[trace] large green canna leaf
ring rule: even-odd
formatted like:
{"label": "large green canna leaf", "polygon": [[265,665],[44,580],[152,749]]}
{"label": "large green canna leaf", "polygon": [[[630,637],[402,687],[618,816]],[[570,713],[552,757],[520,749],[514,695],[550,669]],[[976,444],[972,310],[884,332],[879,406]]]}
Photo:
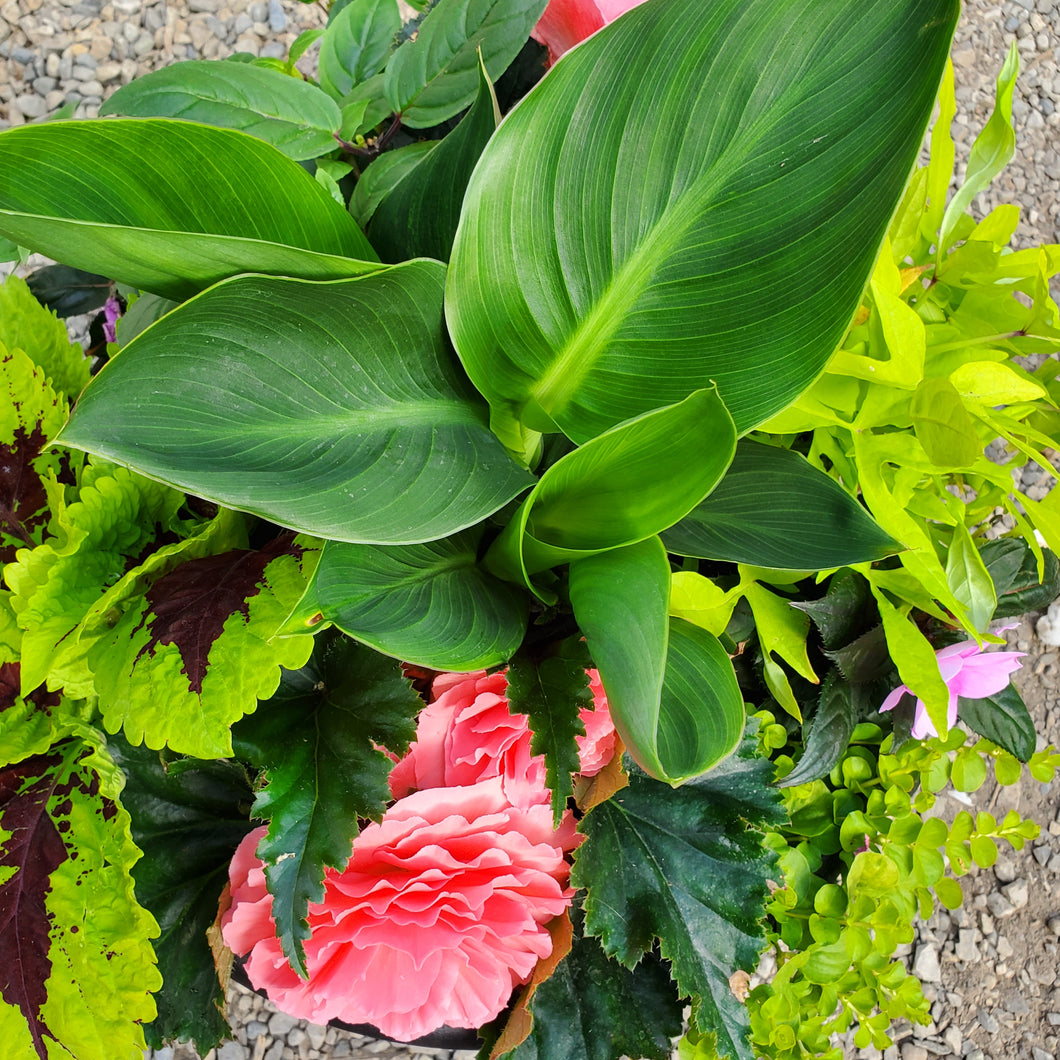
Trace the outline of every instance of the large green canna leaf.
{"label": "large green canna leaf", "polygon": [[785,569],[818,570],[881,559],[902,549],[840,485],[795,452],[745,440],[740,441],[728,471],[713,492],[688,515],[661,535],[668,550],[679,555]]}
{"label": "large green canna leaf", "polygon": [[193,60],[158,69],[134,80],[110,96],[99,113],[139,117],[173,117],[219,127],[240,130],[271,144],[287,156],[296,160],[316,158],[336,148],[334,136],[342,123],[338,104],[324,92],[300,78],[247,63],[204,60]]}
{"label": "large green canna leaf", "polygon": [[304,169],[269,145],[243,133],[178,120],[129,118],[118,121],[75,121],[23,126],[0,133],[0,235],[67,263],[179,301],[220,280],[246,271],[315,279],[338,279],[378,269],[377,257],[353,219]]}
{"label": "large green canna leaf", "polygon": [[567,54],[500,126],[471,180],[452,257],[446,310],[455,345],[474,382],[498,411],[538,431],[559,428],[576,442],[715,381],[741,433],[789,403],[822,369],[852,317],[926,128],[960,4],[953,0],[648,0]]}
{"label": "large green canna leaf", "polygon": [[441,306],[444,266],[424,259],[354,280],[320,283],[260,276],[237,278],[216,286],[162,318],[135,339],[92,381],[62,433],[63,444],[93,452],[221,504],[261,515],[284,525],[330,539],[395,544],[435,540],[481,521],[532,483],[532,477],[517,466],[486,426],[486,411],[446,345]]}
{"label": "large green canna leaf", "polygon": [[386,546],[328,541],[306,595],[324,618],[358,640],[399,659],[438,670],[469,671],[502,664],[516,651],[525,634],[528,616],[527,597],[520,589],[494,577],[477,564],[477,553],[483,529],[474,527],[451,537],[422,544]]}

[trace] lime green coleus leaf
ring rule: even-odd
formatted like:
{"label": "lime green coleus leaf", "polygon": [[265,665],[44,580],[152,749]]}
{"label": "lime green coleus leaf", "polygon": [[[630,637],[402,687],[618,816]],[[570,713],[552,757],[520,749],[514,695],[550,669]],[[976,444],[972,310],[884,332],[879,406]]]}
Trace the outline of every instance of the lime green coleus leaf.
{"label": "lime green coleus leaf", "polygon": [[138,564],[142,553],[153,545],[159,535],[173,530],[184,496],[121,468],[87,467],[75,501],[55,512],[56,537],[31,550],[20,550],[16,561],[5,568],[4,577],[12,592],[12,605],[22,632],[22,685],[26,694],[46,682],[50,688],[65,688],[68,694],[82,698],[94,694],[94,683],[85,661],[86,649],[75,632],[106,591]]}
{"label": "lime green coleus leaf", "polygon": [[774,568],[817,570],[881,559],[902,547],[885,533],[849,493],[795,452],[746,440],[738,443],[733,461],[716,488],[688,515],[661,535],[668,550],[676,554]]}
{"label": "lime green coleus leaf", "polygon": [[[304,621],[319,615],[351,636],[387,655],[433,669],[452,671],[472,671],[502,664],[515,652],[524,636],[529,615],[526,592],[496,578],[477,563],[483,529],[473,528],[450,537],[424,544],[384,546],[327,542],[306,594],[306,614],[296,613]],[[297,632],[288,624],[283,632]]]}
{"label": "lime green coleus leaf", "polygon": [[818,375],[848,327],[922,140],[958,12],[957,0],[851,0],[825,5],[807,0],[723,0],[705,7],[697,0],[648,0],[570,51],[507,118],[483,154],[468,191],[453,253],[446,310],[455,345],[475,385],[508,417],[541,432],[558,429],[580,443],[616,424],[715,382],[741,433],[783,408]]}
{"label": "lime green coleus leaf", "polygon": [[177,120],[128,118],[117,121],[72,121],[22,126],[0,134],[0,232],[40,252],[86,270],[106,275],[140,289],[180,300],[236,273],[253,272],[324,279],[357,275],[379,268],[375,254],[355,222],[303,168],[268,144],[245,133]]}
{"label": "lime green coleus leaf", "polygon": [[402,755],[417,732],[415,718],[424,704],[403,675],[399,664],[331,630],[317,637],[313,656],[303,668],[285,672],[274,696],[236,726],[233,737],[238,754],[262,770],[251,815],[268,821],[269,830],[257,846],[272,899],[272,915],[285,956],[302,976],[306,976],[304,942],[310,937],[306,920],[308,904],[323,899],[325,868],[345,869],[362,818],[380,819],[391,797],[387,781],[392,763],[382,748]]}
{"label": "lime green coleus leaf", "polygon": [[0,566],[13,561],[21,549],[38,545],[53,531],[49,495],[59,488],[59,478],[69,479],[71,472],[67,455],[51,449],[49,444],[58,433],[66,417],[67,401],[46,382],[44,371],[18,348],[9,349],[0,341]]}
{"label": "lime green coleus leaf", "polygon": [[153,917],[136,902],[130,870],[141,855],[129,836],[129,816],[117,800],[121,777],[100,746],[98,733],[95,746],[76,737],[0,770],[0,940],[5,957],[0,974],[0,1024],[5,1054],[13,1060],[48,1060],[61,1055],[93,1060],[139,1055],[145,1045],[141,1024],[154,1018],[155,1006],[150,993],[161,985],[149,939],[159,932]]}
{"label": "lime green coleus leaf", "polygon": [[302,667],[312,650],[312,638],[272,638],[305,591],[302,561],[315,562],[315,552],[308,553],[290,534],[283,534],[261,550],[238,549],[186,561],[153,582],[90,647],[87,660],[94,677],[105,727],[113,733],[122,728],[129,742],[159,748],[167,744],[172,750],[205,758],[231,755],[230,725],[276,691],[281,669]]}
{"label": "lime green coleus leaf", "polygon": [[65,323],[38,302],[23,279],[13,275],[7,277],[0,286],[0,342],[10,350],[20,349],[40,368],[52,389],[70,399],[76,398],[89,379],[89,360],[84,357],[80,344],[71,344]]}
{"label": "lime green coleus leaf", "polygon": [[156,1049],[176,1039],[194,1042],[199,1055],[205,1055],[231,1034],[224,1012],[224,994],[206,933],[217,918],[219,900],[228,880],[228,867],[236,847],[251,826],[246,814],[253,797],[243,764],[236,762],[173,758],[145,747],[133,747],[119,735],[108,736],[108,750],[125,775],[121,799],[131,818],[131,836],[144,855],[133,869],[136,897],[158,921],[161,934],[153,944],[164,983],[155,996],[158,1016],[144,1028],[147,1044]]}
{"label": "lime green coleus leaf", "polygon": [[334,136],[342,122],[339,107],[326,93],[303,79],[249,64],[207,60],[190,60],[152,71],[117,89],[100,108],[100,115],[121,115],[140,118],[171,117],[241,131],[265,141],[293,160],[313,159],[336,148]]}
{"label": "lime green coleus leaf", "polygon": [[514,462],[487,427],[487,412],[448,348],[442,317],[444,265],[422,259],[359,279],[323,284],[261,276],[237,278],[220,284],[165,316],[126,347],[87,387],[61,437],[64,444],[102,455],[221,504],[262,515],[282,525],[330,539],[401,545],[436,539],[475,524],[508,502],[534,480]]}
{"label": "lime green coleus leaf", "polygon": [[743,701],[730,660],[714,635],[668,615],[670,573],[665,551],[657,537],[570,564],[569,592],[574,614],[600,675],[616,727],[630,755],[653,776],[676,785],[715,766],[736,747],[744,726]]}
{"label": "lime green coleus leaf", "polygon": [[588,837],[577,853],[571,883],[586,888],[586,931],[599,937],[606,953],[630,969],[651,949],[656,938],[682,994],[691,997],[693,1022],[701,1029],[718,1034],[719,1049],[735,1060],[751,1060],[747,1011],[730,989],[729,978],[735,969],[753,970],[766,940],[762,926],[770,879],[777,880],[774,856],[763,847],[761,828],[779,824],[786,818],[778,792],[771,786],[772,766],[754,755],[752,738],[747,737],[740,749],[712,772],[662,796],[656,782],[632,770],[629,786],[590,811],[578,829]]}

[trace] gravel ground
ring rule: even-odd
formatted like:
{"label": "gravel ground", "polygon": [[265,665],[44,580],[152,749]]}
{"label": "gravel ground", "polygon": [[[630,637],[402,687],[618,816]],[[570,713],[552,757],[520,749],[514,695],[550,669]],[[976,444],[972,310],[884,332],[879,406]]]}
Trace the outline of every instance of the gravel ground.
{"label": "gravel ground", "polygon": [[[1042,837],[1019,853],[1004,854],[993,868],[965,879],[966,906],[951,913],[940,911],[920,928],[908,956],[933,1002],[930,1028],[898,1027],[897,1044],[881,1055],[886,1060],[915,1060],[951,1056],[977,1060],[1054,1060],[1060,1053],[1060,797],[1056,788],[1029,781],[1009,790],[986,786],[969,801],[948,796],[949,809],[989,809],[999,816],[1012,807],[1042,824]],[[297,33],[326,21],[322,6],[276,0],[10,0],[0,5],[0,128],[31,121],[72,103],[79,117],[94,115],[105,97],[138,74],[186,58],[223,57],[237,50],[281,58]],[[959,111],[954,132],[964,156],[992,108],[994,80],[1010,41],[1016,39],[1022,66],[1014,107],[1018,157],[977,207],[984,213],[1000,202],[1017,202],[1024,208],[1018,244],[1060,243],[1060,0],[967,0],[953,53]],[[232,986],[228,1003],[236,1037],[204,1060],[312,1060],[343,1057],[388,1060],[435,1057],[469,1060],[475,1053],[398,1046],[292,1020],[240,986]],[[1034,614],[1008,634],[1010,644],[1030,653],[1017,679],[1045,743],[1060,744],[1060,651],[1036,637]],[[181,1044],[154,1052],[156,1060],[196,1060],[192,1048]],[[878,1050],[856,1050],[851,1043],[843,1052],[856,1060],[880,1060]],[[1042,474],[1041,492],[1054,483]]]}

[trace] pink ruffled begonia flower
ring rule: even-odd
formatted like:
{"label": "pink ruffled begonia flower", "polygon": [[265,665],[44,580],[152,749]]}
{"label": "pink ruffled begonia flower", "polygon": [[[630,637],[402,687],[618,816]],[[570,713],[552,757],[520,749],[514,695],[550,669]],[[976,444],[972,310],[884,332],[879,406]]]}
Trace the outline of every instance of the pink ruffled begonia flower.
{"label": "pink ruffled begonia flower", "polygon": [[[482,671],[470,674],[439,674],[432,686],[433,701],[420,713],[415,743],[390,774],[391,792],[397,799],[415,790],[471,783],[499,775],[503,778],[506,795],[514,803],[528,805],[548,801],[544,757],[531,755],[531,734],[526,715],[509,712],[506,675],[502,672],[488,675]],[[609,762],[615,751],[615,732],[597,670],[588,671],[595,706],[578,712],[587,732],[577,738],[581,775],[594,776]]]}
{"label": "pink ruffled begonia flower", "polygon": [[551,954],[552,942],[546,925],[570,906],[566,853],[576,845],[575,822],[569,813],[556,831],[549,805],[512,806],[506,798],[499,776],[473,785],[420,791],[396,801],[379,824],[370,824],[356,837],[350,862],[344,872],[326,871],[324,900],[309,905],[310,938],[305,945],[308,980],[301,979],[290,967],[276,936],[263,868],[254,851],[266,829],[252,831],[241,843],[230,866],[232,905],[222,919],[223,940],[242,957],[251,982],[288,1014],[320,1024],[336,1018],[355,1024],[369,1023],[391,1037],[410,1041],[444,1025],[475,1029],[495,1017],[507,1003],[515,986],[527,980],[538,960]]}
{"label": "pink ruffled begonia flower", "polygon": [[644,0],[551,0],[531,34],[532,38],[548,48],[550,66],[569,49],[634,7]]}
{"label": "pink ruffled begonia flower", "polygon": [[[965,641],[939,650],[936,654],[941,675],[949,690],[947,725],[952,728],[958,717],[958,696],[976,700],[995,694],[1008,686],[1011,673],[1020,668],[1023,652],[983,651],[975,641]],[[911,736],[921,739],[938,735],[937,729],[929,718],[925,704],[917,698]],[[906,685],[901,685],[886,697],[880,711],[892,711],[905,694],[912,694]]]}
{"label": "pink ruffled begonia flower", "polygon": [[[320,1023],[333,1019],[370,1024],[396,1039],[411,1040],[444,1025],[475,1029],[495,1017],[553,946],[547,924],[571,905],[567,855],[579,842],[569,810],[555,831],[543,759],[530,753],[531,736],[525,715],[509,713],[505,674],[439,674],[432,687],[435,700],[419,713],[416,741],[390,774],[394,801],[379,824],[369,824],[354,840],[351,860],[344,871],[327,870],[323,901],[308,906],[307,981],[291,970],[277,938],[263,868],[255,850],[266,829],[255,830],[242,841],[230,866],[232,905],[221,921],[225,943],[244,960],[249,979],[286,1013]],[[614,756],[616,737],[597,672],[589,671],[595,708],[580,711],[587,735],[577,738],[583,775],[594,775]]]}

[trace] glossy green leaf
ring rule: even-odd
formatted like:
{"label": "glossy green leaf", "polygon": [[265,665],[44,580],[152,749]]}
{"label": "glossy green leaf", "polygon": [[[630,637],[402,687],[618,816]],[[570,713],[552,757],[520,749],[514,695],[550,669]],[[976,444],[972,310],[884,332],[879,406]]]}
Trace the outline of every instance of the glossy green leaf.
{"label": "glossy green leaf", "polygon": [[355,280],[322,284],[269,277],[240,277],[219,285],[173,311],[137,338],[91,382],[61,436],[64,444],[94,452],[207,498],[322,537],[351,541],[406,543],[435,539],[476,523],[509,501],[533,480],[511,460],[486,425],[486,412],[446,346],[441,309],[443,266],[422,260]]}
{"label": "glossy green leaf", "polygon": [[222,279],[245,271],[317,279],[339,278],[376,270],[375,254],[352,219],[302,167],[262,141],[238,132],[173,119],[129,119],[117,121],[72,121],[21,126],[0,133],[0,233],[65,263],[112,277],[134,287],[181,300]]}
{"label": "glossy green leaf", "polygon": [[528,617],[527,598],[523,591],[490,575],[476,562],[482,528],[473,528],[456,535],[424,544],[384,546],[327,542],[308,592],[321,615],[351,636],[388,655],[432,669],[452,671],[471,671],[501,664],[513,654],[524,637]]}
{"label": "glossy green leaf", "polygon": [[380,747],[401,755],[415,736],[415,717],[423,705],[395,662],[332,631],[317,638],[314,653],[306,667],[284,673],[277,693],[234,729],[233,740],[237,753],[261,769],[252,814],[269,822],[268,832],[257,846],[272,899],[272,915],[285,956],[300,974],[306,975],[304,945],[310,934],[306,921],[308,903],[323,900],[325,868],[345,869],[362,818],[380,819],[391,797],[387,781],[392,762]]}
{"label": "glossy green leaf", "polygon": [[224,1016],[224,995],[206,932],[216,920],[221,893],[228,881],[228,866],[235,849],[250,827],[247,816],[253,796],[243,767],[236,762],[187,759],[164,760],[160,752],[130,745],[120,736],[108,737],[108,749],[126,777],[121,799],[131,819],[131,835],[144,854],[133,870],[136,896],[157,920],[162,933],[154,944],[163,983],[155,997],[158,1016],[144,1027],[148,1044],[159,1050],[166,1041],[192,1040],[202,1056],[231,1034]]}
{"label": "glossy green leaf", "polygon": [[420,160],[383,199],[374,214],[367,235],[383,261],[398,262],[421,256],[448,261],[466,188],[478,158],[496,129],[500,116],[494,91],[484,68],[480,66],[479,89],[474,103],[455,129],[438,144],[436,149],[420,156]]}
{"label": "glossy green leaf", "polygon": [[577,441],[715,382],[741,433],[782,409],[819,374],[848,326],[922,141],[958,12],[957,0],[844,0],[826,5],[807,0],[721,0],[704,8],[700,0],[653,0],[630,11],[567,54],[505,121],[484,153],[469,188],[452,258],[446,310],[455,345],[472,379],[496,409],[538,431],[559,429]]}
{"label": "glossy green leaf", "polygon": [[383,153],[371,163],[358,180],[350,202],[350,211],[361,226],[367,227],[376,210],[387,195],[411,172],[418,167],[426,155],[439,146],[443,141],[425,140]]}
{"label": "glossy green leaf", "polygon": [[948,582],[955,596],[965,606],[974,631],[985,632],[996,607],[997,601],[994,584],[972,537],[964,523],[960,522],[954,528],[947,555],[946,573]]}
{"label": "glossy green leaf", "polygon": [[403,124],[412,128],[428,128],[452,117],[471,104],[478,91],[479,54],[491,81],[495,81],[519,53],[546,6],[546,0],[438,0],[420,24],[414,38],[403,43],[388,62],[384,76],[384,92],[391,109],[400,115]]}
{"label": "glossy green leaf", "polygon": [[974,422],[956,389],[948,379],[934,377],[922,380],[913,395],[909,410],[916,436],[934,464],[948,469],[969,467],[982,455],[984,447],[978,436]]}
{"label": "glossy green leaf", "polygon": [[1003,538],[984,543],[979,552],[994,585],[998,601],[994,614],[995,618],[1021,616],[1032,611],[1044,610],[1060,593],[1060,561],[1051,549],[1043,551],[1043,575],[1039,578],[1035,555],[1026,542],[1017,538]]}
{"label": "glossy green leaf", "polygon": [[488,561],[514,580],[564,562],[647,539],[676,522],[714,488],[730,462],[735,444],[735,431],[730,416],[714,389],[698,390],[678,404],[653,411],[619,425],[570,452],[550,467],[492,548]]}
{"label": "glossy green leaf", "polygon": [[668,550],[681,555],[781,569],[816,570],[881,559],[901,548],[839,484],[792,451],[745,440],[739,442],[731,465],[715,489],[688,515],[661,535]]}
{"label": "glossy green leaf", "polygon": [[672,974],[682,994],[691,997],[692,1017],[698,1028],[718,1034],[720,1050],[736,1060],[751,1060],[746,1009],[730,990],[729,977],[737,969],[753,970],[766,940],[761,924],[770,881],[778,879],[774,856],[763,847],[761,828],[785,820],[779,794],[770,784],[772,768],[766,759],[755,759],[751,739],[745,739],[742,748],[714,771],[673,791],[661,792],[657,783],[633,770],[628,786],[589,812],[579,828],[589,837],[576,853],[572,884],[586,888],[586,930],[600,938],[606,953],[632,968],[658,937],[662,957],[671,962]]}
{"label": "glossy green leaf", "polygon": [[117,89],[100,108],[100,115],[122,115],[141,118],[177,118],[223,128],[240,130],[270,144],[293,160],[313,159],[334,149],[341,118],[337,103],[322,91],[303,79],[248,64],[193,59],[150,72]]}
{"label": "glossy green leaf", "polygon": [[502,1054],[504,1060],[618,1060],[625,1056],[657,1060],[669,1060],[672,1054],[671,1039],[682,1033],[681,1005],[664,961],[649,953],[632,969],[623,968],[604,953],[598,940],[581,934],[581,918],[576,916],[576,932],[571,950],[551,976],[536,987],[527,1007],[534,1020],[529,1038],[514,1049]]}
{"label": "glossy green leaf", "polygon": [[1034,723],[1017,689],[1011,683],[1001,691],[991,696],[976,700],[960,698],[958,714],[965,724],[975,732],[999,745],[1022,762],[1028,762],[1035,751],[1037,735]]}
{"label": "glossy green leaf", "polygon": [[320,45],[319,72],[321,87],[337,99],[343,99],[354,87],[381,71],[395,45],[395,39],[401,28],[402,20],[396,0],[352,0],[330,19]]}
{"label": "glossy green leaf", "polygon": [[570,565],[569,593],[574,615],[602,681],[617,730],[631,756],[651,775],[661,779],[672,779],[658,753],[661,699],[669,633],[668,612],[670,572],[665,550],[657,537],[575,562]]}

